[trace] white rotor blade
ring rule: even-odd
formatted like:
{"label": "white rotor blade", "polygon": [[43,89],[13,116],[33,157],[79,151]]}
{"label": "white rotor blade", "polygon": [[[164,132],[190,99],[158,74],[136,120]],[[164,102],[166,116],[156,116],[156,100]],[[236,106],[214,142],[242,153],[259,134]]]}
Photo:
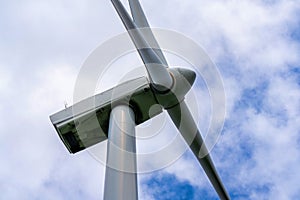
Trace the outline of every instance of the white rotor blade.
{"label": "white rotor blade", "polygon": [[143,30],[143,33],[146,40],[152,47],[158,47],[153,49],[155,52],[159,57],[163,63],[164,65],[168,66],[168,64],[164,55],[160,48],[158,43],[153,33],[150,28],[150,26],[145,15],[143,10],[140,4],[139,0],[128,0],[129,2],[130,8],[134,23],[136,24],[138,28],[148,28]]}
{"label": "white rotor blade", "polygon": [[151,82],[153,87],[159,92],[164,92],[170,89],[173,83],[172,79],[169,73],[165,67],[163,62],[147,42],[141,32],[136,25],[132,20],[128,13],[122,4],[119,0],[111,0],[121,19],[131,38],[136,47],[136,48],[144,63],[148,73]]}
{"label": "white rotor blade", "polygon": [[184,101],[167,110],[171,118],[176,126],[179,130],[183,137],[190,146],[192,151],[197,158],[199,162],[219,196],[220,199],[228,200],[230,198],[217,172],[213,162],[211,158],[203,141],[202,137],[192,116],[185,102]]}
{"label": "white rotor blade", "polygon": [[148,27],[150,27],[143,10],[140,4],[139,0],[128,0],[129,2],[130,7],[133,18],[134,21],[139,28]]}

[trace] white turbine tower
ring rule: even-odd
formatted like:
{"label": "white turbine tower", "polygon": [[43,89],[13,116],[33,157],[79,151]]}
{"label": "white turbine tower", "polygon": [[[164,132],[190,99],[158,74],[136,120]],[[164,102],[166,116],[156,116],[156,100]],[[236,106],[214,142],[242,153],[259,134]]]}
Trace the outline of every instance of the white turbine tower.
{"label": "white turbine tower", "polygon": [[[132,18],[128,13],[122,4],[119,0],[111,0],[145,65],[148,75],[149,80],[145,77],[138,78],[121,84],[110,90],[86,99],[51,116],[50,118],[60,137],[70,152],[75,153],[86,148],[103,141],[108,138],[107,153],[107,162],[104,195],[104,200],[117,200],[121,199],[130,200],[134,200],[138,198],[137,186],[136,151],[135,126],[144,122],[152,117],[161,113],[163,108],[167,111],[172,120],[187,143],[203,168],[212,185],[221,199],[230,199],[230,198],[217,172],[195,122],[184,100],[185,96],[192,86],[196,77],[196,73],[190,70],[182,68],[169,68],[163,53],[160,49],[156,40],[150,28],[144,13],[138,0],[129,0]],[[149,117],[149,110],[152,106],[158,104],[162,106],[157,109]],[[111,167],[113,165],[125,170],[117,170]],[[131,168],[129,172],[125,168]]]}

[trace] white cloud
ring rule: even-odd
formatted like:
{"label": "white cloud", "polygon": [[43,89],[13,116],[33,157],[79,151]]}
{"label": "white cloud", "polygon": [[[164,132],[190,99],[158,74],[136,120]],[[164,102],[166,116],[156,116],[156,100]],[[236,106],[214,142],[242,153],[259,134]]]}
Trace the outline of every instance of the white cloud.
{"label": "white cloud", "polygon": [[[93,199],[97,199],[103,194],[99,188],[103,187],[102,176],[104,167],[95,161],[86,153],[79,154],[72,156],[68,153],[51,124],[49,118],[50,114],[64,107],[63,102],[66,98],[71,104],[74,83],[76,79],[76,70],[68,65],[59,64],[46,67],[40,66],[41,69],[30,74],[24,78],[28,81],[19,81],[9,84],[8,91],[12,91],[9,98],[5,98],[2,102],[4,112],[1,112],[1,132],[0,159],[2,163],[0,173],[0,186],[2,193],[2,197],[6,199],[34,199],[43,197],[45,199],[66,199],[68,196],[71,200],[82,194],[83,198]],[[18,79],[17,76],[11,78]]]}
{"label": "white cloud", "polygon": [[12,76],[10,72],[9,73],[8,69],[1,66],[0,67],[0,92],[2,97],[3,97],[8,93],[10,89],[9,88],[10,85],[12,80]]}
{"label": "white cloud", "polygon": [[[232,175],[228,178],[230,187],[241,190],[240,186],[249,193],[253,199],[259,199],[263,194],[267,199],[272,198],[291,199],[299,194],[299,187],[296,183],[300,177],[297,167],[300,163],[299,142],[299,122],[300,118],[299,107],[299,95],[300,89],[296,82],[290,77],[286,77],[274,76],[270,82],[264,97],[258,97],[263,99],[262,111],[258,112],[255,108],[245,108],[241,107],[234,111],[238,116],[232,113],[231,122],[217,148],[217,154],[223,155],[221,159],[219,156],[217,164],[229,172],[224,172]],[[257,187],[265,188],[266,191],[258,191]],[[233,173],[231,169],[232,166],[236,166]],[[237,182],[241,184],[236,185]]]}
{"label": "white cloud", "polygon": [[[297,117],[299,121],[300,109],[300,101],[299,103],[300,96],[300,92],[299,85],[293,76],[289,76],[287,73],[284,77],[275,77],[273,78],[268,91],[266,99],[266,105],[269,110],[273,113],[275,113],[283,115],[287,115],[288,121],[297,122]],[[295,124],[299,124],[297,123],[292,123]]]}
{"label": "white cloud", "polygon": [[73,101],[73,91],[77,75],[77,70],[75,70],[71,66],[60,64],[55,65],[51,64],[50,66],[46,67],[42,67],[42,69],[33,73],[34,85],[28,93],[28,108],[32,113],[36,113],[39,115],[48,111],[48,113],[57,111],[64,108],[64,102],[67,101],[68,105],[72,105]]}
{"label": "white cloud", "polygon": [[[3,124],[5,124],[5,119],[6,115],[5,110],[5,102],[9,100],[10,100],[11,93],[13,92],[10,87],[10,86],[12,83],[12,75],[10,71],[0,65],[0,127],[3,127]],[[3,134],[3,132],[2,134],[0,130],[0,139]]]}

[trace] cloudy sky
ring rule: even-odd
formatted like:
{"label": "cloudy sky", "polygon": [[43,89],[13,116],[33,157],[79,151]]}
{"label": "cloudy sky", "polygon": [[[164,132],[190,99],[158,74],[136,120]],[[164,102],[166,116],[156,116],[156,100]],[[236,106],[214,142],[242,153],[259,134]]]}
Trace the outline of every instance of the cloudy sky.
{"label": "cloudy sky", "polygon": [[[177,0],[151,1],[141,1],[152,26],[177,31],[191,38],[204,48],[218,68],[222,76],[226,95],[226,119],[222,135],[212,152],[212,156],[225,186],[233,199],[295,199],[300,196],[299,174],[300,157],[300,2],[296,0],[268,0],[181,1]],[[113,36],[122,33],[124,29],[110,2],[102,0],[73,1],[43,0],[38,1],[28,0],[20,1],[13,0],[0,2],[0,177],[1,199],[13,200],[52,199],[60,200],[79,199],[102,199],[105,166],[97,161],[86,151],[73,155],[69,154],[59,139],[50,122],[49,115],[62,109],[65,101],[72,105],[74,87],[77,76],[84,61],[95,48]],[[139,197],[146,200],[163,199],[218,199],[201,168],[191,153],[187,150],[182,157],[165,168],[155,172],[139,175]],[[164,116],[166,126],[161,129],[162,133],[171,134],[176,132]],[[111,84],[117,82],[119,77],[110,73]],[[200,129],[205,130],[205,123],[199,122]]]}

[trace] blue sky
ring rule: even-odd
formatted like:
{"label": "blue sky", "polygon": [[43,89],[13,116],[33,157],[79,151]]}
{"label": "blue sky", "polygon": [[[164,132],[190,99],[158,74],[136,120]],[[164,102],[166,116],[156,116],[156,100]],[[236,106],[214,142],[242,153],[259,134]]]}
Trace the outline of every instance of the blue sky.
{"label": "blue sky", "polygon": [[[246,1],[192,1],[166,0],[162,2],[156,1],[141,1],[152,26],[174,30],[191,38],[203,47],[217,66],[222,76],[226,95],[226,119],[222,135],[212,152],[213,159],[225,185],[233,199],[295,199],[300,196],[300,174],[298,169],[300,164],[300,31],[300,2],[290,0],[266,1],[260,0]],[[99,45],[111,37],[123,32],[124,28],[109,1],[90,1],[26,0],[21,2],[14,0],[0,3],[0,171],[0,183],[1,199],[55,199],[59,200],[74,199],[102,199],[105,167],[94,159],[87,151],[73,155],[68,153],[56,134],[49,120],[49,115],[62,109],[65,101],[72,103],[74,85],[81,66],[90,53]],[[139,199],[151,200],[156,199],[218,199],[201,168],[188,150],[181,158],[167,167],[155,172],[139,175]],[[171,134],[175,131],[166,121],[166,125],[161,131]],[[110,82],[105,82],[103,89],[119,78],[109,74]],[[200,120],[209,114],[209,110],[201,108]],[[199,122],[200,130],[206,130],[206,123]],[[210,103],[206,98],[202,104]]]}

